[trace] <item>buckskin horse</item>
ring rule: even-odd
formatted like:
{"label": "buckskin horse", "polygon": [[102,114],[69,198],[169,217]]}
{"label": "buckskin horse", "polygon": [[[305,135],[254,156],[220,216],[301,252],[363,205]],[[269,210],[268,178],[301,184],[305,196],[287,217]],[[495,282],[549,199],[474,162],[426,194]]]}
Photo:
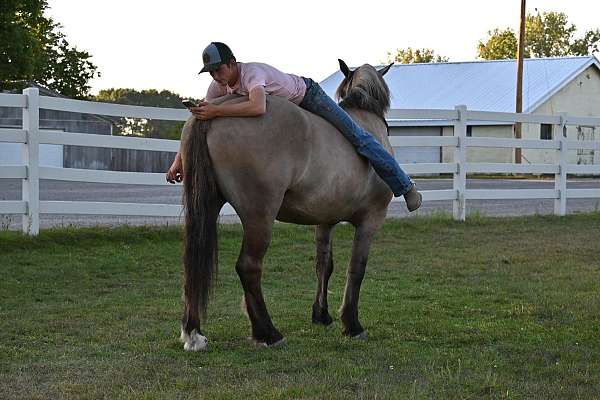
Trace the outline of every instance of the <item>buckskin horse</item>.
{"label": "buckskin horse", "polygon": [[[261,287],[262,262],[270,243],[275,220],[306,225],[316,225],[316,255],[317,293],[312,309],[312,322],[329,326],[334,321],[328,312],[327,289],[333,266],[331,240],[335,225],[343,220],[351,223],[355,228],[351,260],[348,267],[343,302],[340,313],[343,334],[355,338],[367,338],[358,316],[359,293],[366,268],[370,244],[374,235],[383,224],[393,194],[370,165],[330,123],[282,98],[267,95],[267,111],[263,116],[248,118],[218,118],[210,121],[188,120],[182,129],[181,146],[184,176],[185,241],[183,298],[185,302],[181,328],[181,338],[185,350],[195,351],[205,349],[208,341],[199,328],[204,320],[218,262],[217,224],[219,212],[225,202],[229,202],[237,213],[243,226],[243,240],[240,254],[235,267],[243,287],[246,310],[251,323],[253,341],[267,347],[275,347],[285,343],[284,337],[274,326],[266,307]],[[351,71],[341,59],[340,68],[345,76],[336,93],[341,105],[358,124],[375,136],[386,149],[391,152],[384,115],[390,104],[389,89],[382,77],[392,65],[379,70],[367,64]],[[230,102],[240,101],[240,96],[220,99]]]}

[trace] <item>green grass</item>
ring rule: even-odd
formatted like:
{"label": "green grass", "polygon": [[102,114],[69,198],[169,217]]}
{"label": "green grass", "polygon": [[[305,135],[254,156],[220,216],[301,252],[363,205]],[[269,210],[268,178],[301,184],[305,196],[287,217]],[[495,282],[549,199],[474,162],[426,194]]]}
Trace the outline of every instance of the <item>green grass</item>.
{"label": "green grass", "polygon": [[[444,215],[387,222],[374,241],[361,294],[361,321],[370,336],[366,343],[341,337],[339,320],[329,329],[310,324],[310,315],[315,289],[313,228],[278,224],[264,265],[263,288],[274,323],[288,339],[287,348],[271,350],[255,348],[248,341],[249,323],[239,308],[242,289],[233,267],[240,247],[241,227],[232,224],[220,227],[221,256],[220,275],[205,332],[210,340],[208,352],[185,353],[179,340],[182,235],[177,228],[65,229],[46,231],[33,240],[14,232],[0,232],[0,398],[143,398],[269,399],[374,398],[600,398],[600,213],[565,217],[487,218],[480,216],[459,224]],[[334,239],[335,270],[330,283],[330,307],[334,318],[341,301],[353,230],[348,224],[337,227]]]}

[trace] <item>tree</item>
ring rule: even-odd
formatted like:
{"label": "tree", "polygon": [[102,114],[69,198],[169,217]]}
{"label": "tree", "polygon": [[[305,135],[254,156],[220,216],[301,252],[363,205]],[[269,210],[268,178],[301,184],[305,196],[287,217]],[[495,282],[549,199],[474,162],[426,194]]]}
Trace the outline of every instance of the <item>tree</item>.
{"label": "tree", "polygon": [[5,82],[12,78],[22,79],[33,74],[35,57],[40,51],[40,46],[33,38],[29,31],[32,26],[39,26],[42,19],[39,8],[34,4],[17,4],[18,2],[14,0],[3,0],[4,3],[0,9],[0,82],[5,86]]}
{"label": "tree", "polygon": [[69,97],[84,98],[88,95],[90,88],[88,82],[96,76],[100,76],[95,65],[90,61],[91,55],[72,46],[68,43],[65,36],[60,30],[61,26],[50,18],[44,16],[44,12],[48,7],[46,0],[2,0],[2,6],[0,10],[0,89],[22,89],[32,80]]}
{"label": "tree", "polygon": [[[154,107],[185,108],[181,102],[184,99],[176,93],[165,90],[160,91],[153,89],[138,91],[134,89],[126,88],[101,90],[98,95],[92,97],[92,101],[106,102],[119,104],[143,106]],[[179,139],[184,122],[126,118],[125,118],[120,118],[117,124],[117,135],[129,135],[155,138],[174,139]]]}
{"label": "tree", "polygon": [[490,60],[512,58],[516,58],[518,42],[515,34],[510,28],[503,31],[496,29],[492,32],[489,32],[490,37],[485,45],[480,41],[478,45],[478,56],[484,59]]}
{"label": "tree", "polygon": [[425,48],[421,49],[412,49],[410,46],[406,49],[397,49],[395,55],[391,52],[387,52],[387,58],[386,62],[390,63],[394,62],[403,64],[420,63],[424,63],[447,62],[449,58],[434,54],[434,50]]}
{"label": "tree", "polygon": [[[526,18],[526,32],[524,56],[531,57],[582,56],[592,54],[598,51],[598,46],[600,42],[600,29],[586,31],[581,38],[575,38],[576,26],[568,22],[567,14],[556,12],[547,12],[540,14],[539,11],[536,15],[528,14]],[[497,29],[487,32],[489,36],[485,43],[479,40],[478,47],[478,56],[484,59],[509,59],[516,58],[517,46],[517,38],[515,32],[509,28],[502,30]]]}

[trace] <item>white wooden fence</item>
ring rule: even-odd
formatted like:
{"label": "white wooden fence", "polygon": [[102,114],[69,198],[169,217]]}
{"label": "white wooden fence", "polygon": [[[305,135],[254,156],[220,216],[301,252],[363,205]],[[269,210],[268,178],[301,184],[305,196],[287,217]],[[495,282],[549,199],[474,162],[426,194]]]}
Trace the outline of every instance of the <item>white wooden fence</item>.
{"label": "white wooden fence", "polygon": [[[466,200],[477,199],[553,199],[555,214],[566,215],[567,198],[600,198],[600,189],[567,189],[567,174],[600,174],[600,165],[573,165],[567,163],[567,152],[571,149],[592,149],[600,151],[600,142],[567,141],[566,132],[567,125],[600,126],[600,118],[574,117],[565,114],[550,116],[472,111],[463,106],[458,106],[453,110],[390,110],[388,119],[420,119],[451,120],[454,126],[454,136],[408,137],[391,136],[390,141],[393,147],[454,147],[454,163],[422,163],[401,165],[409,175],[448,173],[453,174],[453,189],[422,191],[424,201],[453,200],[453,217],[458,220],[465,220]],[[22,199],[18,201],[0,201],[0,214],[22,214],[23,232],[36,236],[39,232],[39,214],[123,215],[136,216],[180,216],[182,209],[180,205],[73,201],[39,201],[39,179],[87,182],[153,185],[167,185],[164,173],[138,173],[46,167],[39,166],[39,144],[51,144],[177,152],[180,141],[121,137],[39,130],[39,108],[110,116],[185,121],[189,115],[188,110],[119,105],[40,96],[37,88],[28,88],[21,94],[0,94],[0,107],[18,107],[23,109],[23,129],[0,129],[0,142],[22,143],[23,166],[0,166],[0,178],[22,179]],[[466,137],[468,121],[484,121],[556,124],[562,134],[554,140],[533,140]],[[466,173],[555,174],[555,189],[466,190]],[[481,147],[547,149],[557,151],[557,162],[552,164],[466,163],[467,147]],[[228,203],[222,210],[222,214],[236,214]],[[394,201],[404,201],[401,197]]]}

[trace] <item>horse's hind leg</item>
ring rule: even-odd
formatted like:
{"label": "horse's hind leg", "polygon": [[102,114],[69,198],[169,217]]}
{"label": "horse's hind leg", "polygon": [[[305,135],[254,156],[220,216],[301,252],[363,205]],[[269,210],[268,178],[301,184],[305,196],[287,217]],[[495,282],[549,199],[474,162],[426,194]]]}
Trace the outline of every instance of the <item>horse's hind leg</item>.
{"label": "horse's hind leg", "polygon": [[372,215],[362,219],[359,225],[355,223],[356,229],[353,244],[352,255],[348,269],[343,303],[340,310],[340,317],[343,327],[341,332],[345,335],[362,339],[366,338],[366,334],[358,319],[358,308],[360,289],[366,269],[371,240],[384,221],[385,214],[373,216]]}
{"label": "horse's hind leg", "polygon": [[283,337],[275,328],[268,313],[264,300],[261,287],[262,263],[271,239],[274,220],[264,217],[243,220],[244,236],[240,255],[236,265],[236,270],[240,278],[244,291],[245,304],[252,327],[252,336],[255,341],[268,347],[274,346],[283,343]]}
{"label": "horse's hind leg", "polygon": [[330,325],[333,321],[328,311],[327,292],[329,280],[333,270],[333,259],[331,242],[334,225],[319,225],[316,229],[315,240],[316,238],[316,272],[318,284],[316,298],[312,308],[312,322],[317,324]]}

